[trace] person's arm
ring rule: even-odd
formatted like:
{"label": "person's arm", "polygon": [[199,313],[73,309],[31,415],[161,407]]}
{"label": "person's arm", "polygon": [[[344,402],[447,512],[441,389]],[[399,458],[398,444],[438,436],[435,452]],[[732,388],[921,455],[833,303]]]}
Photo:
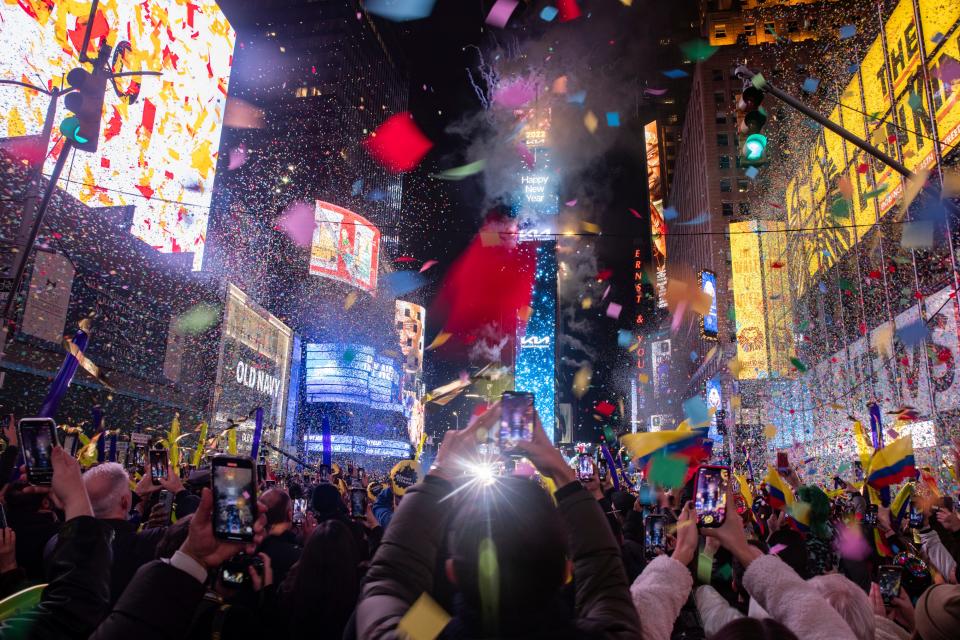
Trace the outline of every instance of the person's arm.
{"label": "person's arm", "polygon": [[[95,631],[89,640],[126,640],[133,637],[139,640],[175,640],[185,636],[196,608],[204,594],[204,587],[209,569],[218,566],[244,549],[244,544],[221,541],[214,536],[212,521],[213,495],[209,489],[204,489],[199,507],[191,521],[187,538],[170,560],[156,560],[140,568],[107,617]],[[257,506],[260,514],[254,526],[255,536],[254,542],[246,546],[247,553],[253,553],[263,537],[266,523],[265,506],[261,504]]]}
{"label": "person's arm", "polygon": [[382,490],[373,504],[372,509],[374,515],[382,528],[386,529],[392,518],[394,513],[393,502],[393,492],[389,487]]}
{"label": "person's arm", "polygon": [[935,531],[930,530],[919,534],[921,539],[922,549],[924,553],[933,565],[943,576],[947,582],[954,583],[956,579],[957,562],[943,544],[940,535]]}
{"label": "person's arm", "polygon": [[744,616],[741,612],[729,604],[726,599],[717,592],[715,588],[709,585],[703,585],[695,590],[694,595],[695,601],[703,626],[704,632],[708,638],[714,635],[725,625]]}
{"label": "person's arm", "polygon": [[677,524],[677,545],[672,556],[661,555],[651,561],[630,588],[630,594],[643,626],[643,636],[645,640],[669,640],[675,623],[693,585],[693,579],[687,566],[693,559],[698,541],[695,513],[692,504],[688,503],[683,510]]}

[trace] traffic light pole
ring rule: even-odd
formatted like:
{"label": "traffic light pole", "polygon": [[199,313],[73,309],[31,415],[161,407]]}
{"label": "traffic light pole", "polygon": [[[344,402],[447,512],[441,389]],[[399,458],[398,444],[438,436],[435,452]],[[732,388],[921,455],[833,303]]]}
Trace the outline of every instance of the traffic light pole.
{"label": "traffic light pole", "polygon": [[906,166],[874,146],[833,122],[791,95],[781,90],[770,83],[760,74],[754,72],[744,66],[739,66],[735,71],[735,75],[740,78],[751,82],[756,88],[777,98],[788,105],[849,142],[906,177],[910,178],[915,175]]}

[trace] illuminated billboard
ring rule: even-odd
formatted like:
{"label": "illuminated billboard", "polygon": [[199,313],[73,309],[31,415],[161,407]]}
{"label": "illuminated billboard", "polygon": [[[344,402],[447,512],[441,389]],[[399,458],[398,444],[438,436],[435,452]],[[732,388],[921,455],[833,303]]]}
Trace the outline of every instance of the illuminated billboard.
{"label": "illuminated billboard", "polygon": [[708,339],[716,339],[718,335],[718,325],[719,323],[716,290],[716,276],[712,271],[706,270],[700,271],[700,287],[702,292],[710,296],[711,300],[709,312],[701,317],[701,336]]}
{"label": "illuminated billboard", "polygon": [[404,371],[411,374],[420,374],[423,369],[425,308],[413,303],[401,300],[396,300],[395,307],[395,324],[398,334],[398,340],[404,359]]}
{"label": "illuminated billboard", "polygon": [[307,403],[348,403],[361,405],[380,410],[403,412],[400,367],[396,360],[378,352],[372,347],[354,344],[314,343],[307,344],[303,365],[305,373],[305,398]]}
{"label": "illuminated billboard", "polygon": [[[960,85],[954,77],[960,61],[960,29],[954,28],[960,17],[960,4],[954,0],[916,0],[916,12],[913,0],[900,0],[882,25],[883,32],[866,49],[841,94],[840,105],[830,113],[830,120],[866,139],[892,157],[899,158],[910,171],[932,168],[937,162],[935,139],[945,155],[960,139]],[[814,229],[811,233],[797,234],[791,249],[792,278],[799,293],[807,289],[817,273],[830,267],[864,237],[873,225],[901,202],[904,187],[901,175],[824,128],[809,153],[800,157],[786,188],[787,221],[791,228]],[[835,185],[843,177],[851,184],[849,203],[837,216]],[[924,66],[932,91],[925,91]]]}
{"label": "illuminated billboard", "polygon": [[380,237],[380,231],[367,220],[353,212],[338,206],[318,200],[315,205],[315,226],[312,240],[309,273],[315,275],[350,284],[372,293],[376,290]]}
{"label": "illuminated billboard", "polygon": [[235,285],[228,283],[226,293],[219,360],[215,389],[212,402],[212,425],[216,431],[225,428],[229,421],[239,422],[238,439],[241,449],[252,441],[254,423],[250,413],[257,407],[264,407],[264,427],[279,427],[271,441],[277,445],[284,423],[293,334],[289,327],[257,304]]}
{"label": "illuminated billboard", "polygon": [[[342,434],[330,434],[330,448],[333,453],[387,457],[406,458],[410,456],[411,445],[407,441],[386,439],[373,439],[360,436],[354,436]],[[323,436],[319,434],[309,434],[304,436],[305,449],[309,452],[323,452]]]}
{"label": "illuminated billboard", "polygon": [[651,222],[652,250],[656,272],[655,281],[658,308],[667,308],[666,292],[667,284],[666,262],[667,250],[667,225],[664,217],[663,194],[658,128],[655,120],[644,125],[649,205]]}
{"label": "illuminated billboard", "polygon": [[556,241],[541,241],[536,248],[536,266],[531,305],[532,312],[517,341],[519,346],[515,368],[515,390],[534,392],[536,410],[549,438],[553,441],[555,436],[556,412],[555,406],[556,384],[556,338],[557,282],[558,266],[556,252]]}
{"label": "illuminated billboard", "polygon": [[[195,270],[201,265],[236,34],[214,1],[147,0],[140,2],[100,2],[94,22],[91,45],[104,38],[112,48],[113,71],[157,71],[162,76],[123,77],[108,85],[98,150],[94,153],[75,152],[67,163],[62,185],[72,195],[91,207],[135,205],[132,233],[163,253],[193,252]],[[91,3],[24,0],[0,5],[0,78],[57,87],[66,86],[65,75],[77,65]],[[47,97],[21,87],[0,86],[0,139],[41,134],[48,103]],[[59,143],[47,158],[45,170],[49,174],[63,146]],[[64,116],[61,108],[53,130]]]}

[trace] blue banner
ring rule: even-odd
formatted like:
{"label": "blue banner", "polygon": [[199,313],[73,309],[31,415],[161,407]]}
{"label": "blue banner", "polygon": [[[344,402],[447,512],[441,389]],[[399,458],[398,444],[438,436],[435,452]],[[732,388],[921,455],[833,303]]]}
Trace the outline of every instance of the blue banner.
{"label": "blue banner", "polygon": [[41,417],[54,418],[79,365],[79,360],[73,353],[77,353],[81,358],[89,340],[89,335],[82,324],[69,344],[69,350],[51,386],[38,414]]}

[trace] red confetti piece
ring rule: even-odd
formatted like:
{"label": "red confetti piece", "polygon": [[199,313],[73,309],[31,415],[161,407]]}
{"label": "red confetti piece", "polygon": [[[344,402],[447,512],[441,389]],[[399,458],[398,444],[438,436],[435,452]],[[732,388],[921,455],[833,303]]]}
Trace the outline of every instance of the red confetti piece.
{"label": "red confetti piece", "polygon": [[596,278],[598,282],[603,281],[611,277],[613,273],[611,269],[604,269],[597,273]]}
{"label": "red confetti piece", "polygon": [[407,172],[417,167],[433,144],[416,126],[408,112],[403,112],[390,117],[372,134],[364,141],[365,148],[380,164],[393,173]]}
{"label": "red confetti piece", "polygon": [[595,411],[605,417],[610,417],[615,409],[615,406],[609,402],[605,400],[598,403],[595,407]]}
{"label": "red confetti piece", "polygon": [[415,258],[408,256],[400,256],[396,258],[395,257],[395,262],[407,263],[411,262],[415,262],[416,260]]}
{"label": "red confetti piece", "polygon": [[578,18],[582,15],[581,10],[575,0],[559,0],[556,4],[559,11],[559,22],[566,22],[574,20]]}
{"label": "red confetti piece", "polygon": [[771,263],[771,268],[775,269],[779,269],[785,267],[784,263],[777,261],[775,261]]}
{"label": "red confetti piece", "polygon": [[866,163],[861,163],[857,168],[858,173],[862,174],[866,174],[867,171],[869,167]]}

